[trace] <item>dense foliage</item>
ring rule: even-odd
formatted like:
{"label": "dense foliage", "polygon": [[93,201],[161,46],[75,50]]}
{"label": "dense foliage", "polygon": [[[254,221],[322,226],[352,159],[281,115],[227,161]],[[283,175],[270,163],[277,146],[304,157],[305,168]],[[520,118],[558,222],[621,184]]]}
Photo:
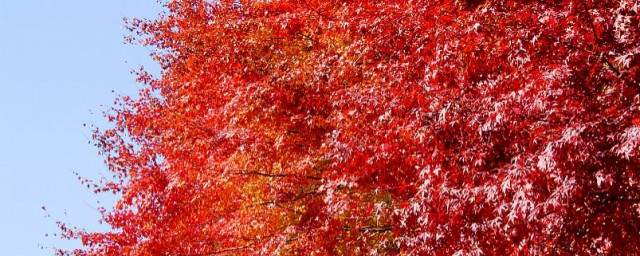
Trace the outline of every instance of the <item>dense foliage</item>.
{"label": "dense foliage", "polygon": [[155,20],[130,20],[134,39],[157,49],[154,56],[162,67],[161,77],[152,77],[141,69],[138,80],[145,85],[137,98],[122,97],[108,116],[116,128],[96,132],[95,137],[114,179],[97,183],[97,191],[119,193],[122,197],[113,209],[103,210],[104,221],[115,229],[110,232],[92,232],[62,225],[64,237],[83,240],[85,248],[65,253],[80,255],[409,255],[587,255],[640,253],[640,4],[635,0],[376,1],[290,0],[235,1],[175,0],[166,3],[167,11]]}

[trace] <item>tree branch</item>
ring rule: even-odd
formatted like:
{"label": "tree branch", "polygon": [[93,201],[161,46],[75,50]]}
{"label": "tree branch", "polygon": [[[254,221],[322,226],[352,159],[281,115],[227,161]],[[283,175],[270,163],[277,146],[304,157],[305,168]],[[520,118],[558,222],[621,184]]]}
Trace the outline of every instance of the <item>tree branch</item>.
{"label": "tree branch", "polygon": [[252,244],[248,244],[243,246],[227,248],[214,251],[210,252],[203,253],[197,254],[179,254],[179,256],[204,256],[217,255],[231,252],[236,251],[247,249],[248,247],[252,246]]}
{"label": "tree branch", "polygon": [[[381,233],[388,232],[392,230],[392,227],[390,226],[366,226],[358,229],[358,231],[362,232],[366,232]],[[343,226],[343,229],[347,231],[351,231],[351,227],[347,226]]]}
{"label": "tree branch", "polygon": [[317,180],[319,181],[323,179],[320,177],[309,175],[299,175],[279,174],[267,173],[251,170],[247,170],[245,171],[241,171],[235,172],[235,174],[242,175],[255,175],[267,177],[276,178],[281,178],[293,176],[301,177],[313,180]]}

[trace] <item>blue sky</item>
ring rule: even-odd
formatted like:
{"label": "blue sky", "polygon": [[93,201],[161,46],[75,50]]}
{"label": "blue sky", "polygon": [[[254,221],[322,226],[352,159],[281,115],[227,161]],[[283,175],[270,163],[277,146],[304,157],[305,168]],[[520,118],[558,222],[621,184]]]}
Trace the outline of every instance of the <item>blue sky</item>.
{"label": "blue sky", "polygon": [[100,216],[95,210],[98,201],[112,203],[114,199],[101,195],[94,195],[80,184],[73,173],[77,172],[86,177],[97,177],[106,171],[96,149],[88,143],[91,134],[90,127],[83,127],[83,123],[105,126],[101,112],[109,107],[115,97],[114,92],[134,95],[138,87],[129,71],[143,65],[156,70],[148,55],[148,50],[140,46],[123,44],[123,37],[128,32],[123,26],[122,17],[154,17],[160,10],[160,5],[154,0],[59,0],[0,0],[0,247],[3,255],[52,255],[52,250],[42,250],[39,246],[68,248],[79,245],[44,235],[55,233],[56,227],[52,219],[45,218],[40,206],[46,206],[52,217],[91,229],[105,229],[96,223]]}

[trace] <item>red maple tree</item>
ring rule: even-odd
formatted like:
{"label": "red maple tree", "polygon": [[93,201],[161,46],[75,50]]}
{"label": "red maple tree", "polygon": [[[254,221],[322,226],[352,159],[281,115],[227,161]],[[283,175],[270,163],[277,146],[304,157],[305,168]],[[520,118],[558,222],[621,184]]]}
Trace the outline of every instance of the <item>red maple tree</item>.
{"label": "red maple tree", "polygon": [[173,0],[166,3],[167,11],[155,20],[132,20],[129,24],[138,41],[157,49],[154,56],[162,67],[162,76],[155,78],[141,70],[138,80],[145,85],[136,99],[122,97],[108,117],[117,127],[94,133],[114,180],[97,184],[97,191],[122,194],[115,208],[103,211],[104,221],[114,228],[109,232],[93,232],[62,225],[65,238],[82,240],[85,248],[58,253],[81,255],[475,255],[599,255],[640,254],[640,114],[640,4],[637,0],[373,1],[294,0],[238,1]]}

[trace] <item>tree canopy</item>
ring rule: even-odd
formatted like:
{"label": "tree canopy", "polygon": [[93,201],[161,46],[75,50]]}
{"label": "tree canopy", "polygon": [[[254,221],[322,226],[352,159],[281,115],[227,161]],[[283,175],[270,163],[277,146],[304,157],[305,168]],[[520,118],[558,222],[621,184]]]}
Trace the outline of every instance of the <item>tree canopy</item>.
{"label": "tree canopy", "polygon": [[122,195],[114,209],[103,209],[103,220],[114,229],[107,232],[94,232],[62,224],[63,237],[82,240],[84,248],[58,253],[81,255],[341,255],[591,255],[640,253],[640,3],[636,0],[511,0],[389,1],[277,0],[235,1],[176,0],[164,2],[168,10],[153,20],[129,20],[133,40],[155,48],[154,57],[163,69],[157,78],[141,70],[137,78],[143,86],[138,97],[121,97],[107,117],[116,127],[95,132],[94,138],[114,178],[95,183],[96,192],[111,192]]}

